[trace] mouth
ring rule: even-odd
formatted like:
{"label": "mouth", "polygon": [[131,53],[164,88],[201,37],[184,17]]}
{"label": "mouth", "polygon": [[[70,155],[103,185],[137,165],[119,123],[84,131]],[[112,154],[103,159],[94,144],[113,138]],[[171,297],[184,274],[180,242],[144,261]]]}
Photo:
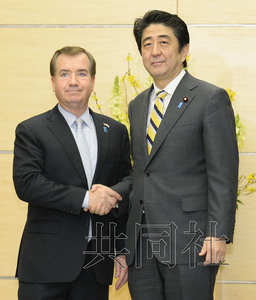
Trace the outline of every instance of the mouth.
{"label": "mouth", "polygon": [[154,66],[155,65],[156,66],[161,64],[165,62],[163,61],[155,61],[150,64]]}
{"label": "mouth", "polygon": [[67,90],[66,93],[70,93],[74,94],[79,93],[82,91],[80,90]]}

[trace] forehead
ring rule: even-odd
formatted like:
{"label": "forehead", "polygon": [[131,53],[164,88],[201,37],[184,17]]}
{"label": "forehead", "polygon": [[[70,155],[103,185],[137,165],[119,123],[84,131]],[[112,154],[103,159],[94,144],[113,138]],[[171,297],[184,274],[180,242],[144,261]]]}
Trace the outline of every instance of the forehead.
{"label": "forehead", "polygon": [[174,34],[173,29],[163,24],[151,24],[143,30],[142,37],[142,41],[146,39],[153,38],[160,38],[164,36],[171,37],[169,38],[173,38],[175,37]]}
{"label": "forehead", "polygon": [[76,55],[60,54],[58,58],[57,57],[56,67],[57,69],[61,69],[65,68],[66,69],[81,68],[81,67],[85,68],[89,68],[89,60],[86,54],[84,53],[80,53]]}

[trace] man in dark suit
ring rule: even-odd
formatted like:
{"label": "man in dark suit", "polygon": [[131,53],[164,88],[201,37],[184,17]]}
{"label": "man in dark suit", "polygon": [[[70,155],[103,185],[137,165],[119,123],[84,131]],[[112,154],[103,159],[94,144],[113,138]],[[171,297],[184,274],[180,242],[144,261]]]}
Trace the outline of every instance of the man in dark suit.
{"label": "man in dark suit", "polygon": [[[93,112],[88,107],[89,98],[94,88],[96,68],[95,60],[89,52],[79,47],[65,47],[56,51],[51,61],[50,67],[53,90],[59,103],[51,110],[22,122],[17,126],[14,153],[13,175],[15,188],[19,198],[28,203],[28,214],[20,247],[17,270],[17,276],[19,280],[19,300],[51,299],[80,300],[84,299],[97,300],[108,299],[108,286],[112,283],[114,260],[116,260],[116,277],[119,277],[115,288],[120,288],[127,280],[127,269],[122,251],[124,247],[124,240],[118,237],[125,231],[126,219],[125,215],[116,219],[111,211],[122,197],[107,187],[118,183],[130,171],[129,142],[128,134],[125,126],[110,118]],[[93,193],[90,187],[93,182],[103,184]]]}
{"label": "man in dark suit", "polygon": [[132,174],[114,188],[125,200],[130,191],[130,202],[123,201],[119,205],[119,214],[129,209],[129,215],[126,232],[128,239],[126,246],[131,253],[126,257],[129,268],[129,278],[128,282],[132,299],[137,300],[194,300],[212,300],[215,280],[219,264],[223,261],[227,242],[232,242],[235,219],[238,172],[238,154],[236,138],[235,120],[230,100],[226,91],[213,85],[195,78],[185,71],[187,55],[189,51],[189,35],[186,24],[177,16],[161,11],[150,11],[142,18],[136,19],[134,26],[134,34],[145,67],[154,80],[153,85],[135,98],[129,105],[129,115],[131,132],[132,156],[134,164]]}

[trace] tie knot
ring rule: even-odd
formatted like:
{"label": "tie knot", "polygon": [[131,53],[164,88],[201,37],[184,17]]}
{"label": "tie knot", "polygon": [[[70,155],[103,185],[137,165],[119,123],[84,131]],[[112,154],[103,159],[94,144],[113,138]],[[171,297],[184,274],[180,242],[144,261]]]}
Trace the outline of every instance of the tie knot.
{"label": "tie knot", "polygon": [[78,117],[75,121],[77,129],[82,129],[84,121],[82,120],[84,119],[79,118]]}
{"label": "tie knot", "polygon": [[156,93],[158,99],[159,98],[162,100],[166,97],[168,93],[164,90],[161,90]]}

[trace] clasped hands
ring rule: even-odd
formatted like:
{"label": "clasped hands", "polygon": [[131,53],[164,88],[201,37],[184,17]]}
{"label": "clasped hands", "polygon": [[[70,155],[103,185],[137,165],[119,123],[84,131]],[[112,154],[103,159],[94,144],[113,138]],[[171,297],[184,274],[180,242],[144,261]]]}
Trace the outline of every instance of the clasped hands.
{"label": "clasped hands", "polygon": [[89,211],[92,214],[97,214],[102,216],[107,214],[111,211],[110,210],[117,207],[117,203],[122,200],[122,197],[116,192],[110,188],[106,186],[99,184],[94,184],[89,192],[89,207],[84,209],[85,212]]}

